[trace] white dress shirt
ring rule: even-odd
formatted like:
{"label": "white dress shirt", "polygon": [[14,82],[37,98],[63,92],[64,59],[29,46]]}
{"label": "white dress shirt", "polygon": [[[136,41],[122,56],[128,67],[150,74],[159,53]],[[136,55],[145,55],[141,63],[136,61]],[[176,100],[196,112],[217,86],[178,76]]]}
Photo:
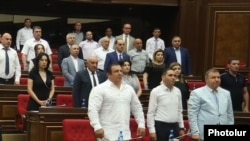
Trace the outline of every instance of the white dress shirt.
{"label": "white dress shirt", "polygon": [[20,49],[20,45],[24,45],[27,40],[32,38],[33,36],[33,32],[32,28],[22,27],[24,28],[19,29],[17,33],[16,40],[16,46],[19,51]]}
{"label": "white dress shirt", "polygon": [[[87,70],[89,74],[91,80],[92,88],[95,87],[94,84],[93,75],[91,71],[87,68]],[[99,81],[97,75],[96,71],[95,73],[94,71],[95,82],[96,80],[96,85],[99,85]]]}
{"label": "white dress shirt", "polygon": [[[150,59],[153,60],[153,54],[155,50],[160,49],[164,50],[165,49],[165,45],[164,41],[160,38],[155,39],[157,38],[154,37],[149,38],[146,42],[146,50],[148,53]],[[155,40],[157,40],[157,49],[155,46]]]}
{"label": "white dress shirt", "polygon": [[5,70],[5,66],[6,68],[5,61],[5,56],[6,50],[5,52],[4,48],[2,44],[0,44],[0,65],[2,68],[0,70],[0,78],[7,79],[9,79],[13,77],[14,75],[15,77],[15,81],[18,82],[20,81],[21,73],[21,67],[19,61],[18,56],[16,51],[10,47],[9,48],[7,52],[9,57],[9,73],[6,77]]}
{"label": "white dress shirt", "polygon": [[93,54],[94,50],[98,48],[99,46],[97,42],[93,40],[89,41],[90,40],[87,40],[80,42],[79,45],[82,49],[82,53],[83,53],[84,60],[87,60],[89,56],[91,56]]}
{"label": "white dress shirt", "polygon": [[70,54],[72,61],[73,61],[76,72],[78,72],[78,60],[77,59],[79,58],[75,58],[71,55]]}
{"label": "white dress shirt", "polygon": [[177,61],[181,66],[181,57],[180,46],[177,50],[174,46],[174,48],[176,56]]}
{"label": "white dress shirt", "polygon": [[173,86],[173,88],[171,90],[163,84],[162,84],[152,89],[152,90],[150,94],[149,104],[147,116],[147,124],[150,133],[156,133],[155,128],[155,120],[168,123],[173,123],[177,122],[178,123],[180,128],[184,128],[183,118],[182,109],[182,99],[180,90],[177,87]]}
{"label": "white dress shirt", "polygon": [[90,94],[89,100],[88,113],[89,118],[91,124],[95,131],[102,128],[104,131],[104,138],[111,140],[117,140],[120,131],[123,131],[123,139],[128,141],[131,137],[129,124],[130,122],[131,111],[134,116],[138,122],[138,127],[145,128],[145,123],[144,116],[141,104],[132,87],[127,84],[123,83],[121,84],[120,88],[114,85],[110,80],[106,80],[105,82],[93,88]]}
{"label": "white dress shirt", "polygon": [[43,44],[45,49],[45,53],[48,53],[46,54],[51,55],[52,53],[51,49],[47,41],[43,39],[38,40],[40,41],[35,40],[34,36],[33,38],[30,39],[26,41],[21,52],[22,53],[26,55],[27,55],[27,61],[30,62],[34,57],[35,59],[35,53],[34,46],[37,44]]}
{"label": "white dress shirt", "polygon": [[106,51],[102,46],[94,50],[93,55],[97,57],[98,61],[98,69],[103,70],[104,70],[104,65],[106,57],[106,54],[110,52],[111,52],[115,51],[111,48],[108,48]]}

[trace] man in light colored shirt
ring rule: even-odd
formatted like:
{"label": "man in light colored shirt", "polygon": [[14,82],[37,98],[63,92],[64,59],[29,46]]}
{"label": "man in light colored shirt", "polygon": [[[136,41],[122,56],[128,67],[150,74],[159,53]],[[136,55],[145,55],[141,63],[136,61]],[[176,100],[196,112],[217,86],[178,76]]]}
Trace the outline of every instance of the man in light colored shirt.
{"label": "man in light colored shirt", "polygon": [[74,26],[74,30],[73,33],[74,33],[76,38],[75,41],[75,42],[78,46],[80,42],[84,40],[84,33],[82,31],[82,23],[78,21],[77,21]]}
{"label": "man in light colored shirt", "polygon": [[149,58],[147,52],[141,47],[143,46],[142,41],[140,38],[136,38],[134,44],[134,46],[135,48],[129,51],[128,54],[130,56],[130,60],[132,64],[131,68],[131,72],[137,74],[141,74],[143,73],[146,66],[149,62]]}
{"label": "man in light colored shirt", "polygon": [[84,60],[88,60],[86,59],[93,54],[94,50],[98,48],[99,46],[97,42],[93,40],[93,33],[91,31],[87,31],[86,34],[86,40],[79,43],[80,48],[81,47],[83,55]]}
{"label": "man in light colored shirt", "polygon": [[0,70],[0,84],[13,84],[18,85],[20,84],[21,70],[21,69],[17,53],[15,50],[10,47],[10,46],[12,42],[12,36],[8,33],[3,33],[1,38],[0,39],[1,43],[0,44],[0,66],[2,67]]}
{"label": "man in light colored shirt", "polygon": [[[24,70],[28,70],[30,60],[31,61],[34,57],[35,59],[35,52],[34,48],[37,43],[38,45],[38,43],[43,45],[45,49],[45,54],[46,52],[49,56],[50,61],[52,62],[52,57],[51,59],[52,52],[48,42],[45,40],[41,38],[42,34],[42,30],[40,26],[34,26],[33,29],[33,38],[30,39],[26,41],[21,52],[22,54],[22,62],[24,66]],[[51,69],[51,64],[50,67]]]}
{"label": "man in light colored shirt", "polygon": [[29,39],[31,39],[33,36],[33,31],[31,27],[31,20],[30,18],[26,18],[24,21],[24,27],[18,30],[16,38],[16,45],[17,51],[21,51],[25,42]]}
{"label": "man in light colored shirt", "polygon": [[95,134],[96,138],[99,138],[105,140],[117,140],[121,130],[123,135],[123,140],[130,140],[131,136],[129,124],[130,118],[132,113],[136,119],[138,125],[137,134],[139,136],[145,136],[145,123],[144,116],[141,104],[133,88],[129,85],[122,82],[122,70],[120,64],[111,64],[107,70],[108,80],[101,84],[93,88],[90,94],[88,112],[88,116],[90,120],[91,125],[94,129]]}
{"label": "man in light colored shirt", "polygon": [[98,69],[104,71],[104,65],[106,57],[106,54],[110,52],[111,52],[115,51],[111,48],[109,48],[110,39],[108,37],[104,37],[100,39],[101,41],[101,47],[98,48],[94,50],[94,51],[93,55],[97,57],[98,61]]}
{"label": "man in light colored shirt", "polygon": [[[112,49],[113,49],[115,41],[115,37],[111,35],[113,34],[111,33],[113,33],[111,28],[106,28],[105,35],[104,37],[110,38],[109,39],[109,47],[107,48]],[[101,46],[102,46],[101,40],[103,39],[103,36],[98,42],[100,47]]]}
{"label": "man in light colored shirt", "polygon": [[65,78],[66,78],[64,82],[64,86],[70,87],[73,86],[74,79],[76,72],[80,71],[85,69],[85,65],[83,60],[79,58],[78,59],[79,49],[80,47],[76,44],[75,44],[70,47],[70,56],[68,57],[63,59],[61,66],[62,70],[62,72]]}
{"label": "man in light colored shirt", "polygon": [[234,118],[230,92],[220,87],[221,80],[219,71],[215,69],[209,69],[205,74],[205,78],[206,86],[201,87],[196,89],[191,92],[190,97],[188,103],[188,118],[190,126],[190,131],[192,135],[193,140],[199,140],[203,141],[204,139],[204,125],[220,125],[218,124],[227,125],[234,124]]}
{"label": "man in light colored shirt", "polygon": [[169,137],[170,131],[171,130],[175,131],[173,132],[175,137],[176,137],[184,135],[184,127],[182,109],[182,99],[180,89],[174,86],[174,84],[176,79],[176,75],[174,71],[170,69],[168,69],[163,72],[162,77],[162,84],[158,86],[153,89],[152,90],[150,94],[149,104],[147,116],[147,125],[149,129],[150,136],[152,141],[167,141]]}
{"label": "man in light colored shirt", "polygon": [[122,31],[123,29],[123,33],[120,35],[116,36],[116,39],[120,39],[124,40],[125,44],[124,45],[124,51],[122,52],[126,53],[132,49],[134,48],[134,39],[135,39],[134,37],[130,35],[132,28],[131,24],[129,23],[125,23],[123,26]]}
{"label": "man in light colored shirt", "polygon": [[163,40],[160,38],[161,32],[160,28],[156,27],[157,28],[154,28],[152,35],[153,33],[153,37],[152,37],[148,39],[147,38],[146,45],[146,50],[151,61],[153,60],[153,55],[156,50],[160,49],[164,50],[165,49],[165,45],[164,40]]}

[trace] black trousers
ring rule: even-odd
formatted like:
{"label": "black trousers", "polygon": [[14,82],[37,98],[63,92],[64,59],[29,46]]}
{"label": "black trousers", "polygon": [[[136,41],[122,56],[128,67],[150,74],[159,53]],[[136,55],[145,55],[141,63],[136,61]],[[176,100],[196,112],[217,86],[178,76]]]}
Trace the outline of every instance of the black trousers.
{"label": "black trousers", "polygon": [[175,123],[168,123],[159,121],[155,121],[155,127],[156,131],[157,141],[168,141],[169,139],[170,130],[173,130],[174,132],[174,137],[178,137],[179,135],[179,126],[177,122]]}
{"label": "black trousers", "polygon": [[0,78],[0,84],[9,84],[13,85],[14,83],[14,77],[13,77],[9,79]]}

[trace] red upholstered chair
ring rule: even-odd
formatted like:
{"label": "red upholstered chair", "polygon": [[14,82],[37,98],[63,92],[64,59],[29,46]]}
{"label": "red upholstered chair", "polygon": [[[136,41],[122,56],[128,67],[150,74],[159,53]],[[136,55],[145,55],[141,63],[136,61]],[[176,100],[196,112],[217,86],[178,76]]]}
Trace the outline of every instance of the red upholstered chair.
{"label": "red upholstered chair", "polygon": [[17,109],[18,107],[17,111],[16,122],[16,127],[21,131],[25,131],[26,116],[24,115],[26,115],[26,111],[28,103],[30,96],[29,94],[19,94],[17,98]]}
{"label": "red upholstered chair", "polygon": [[201,81],[187,81],[187,82],[189,89],[190,90],[194,90],[195,89],[206,85],[205,82]]}
{"label": "red upholstered chair", "polygon": [[89,119],[64,119],[62,123],[63,129],[63,135],[64,141],[95,141],[96,139],[94,134],[94,130],[90,124],[90,123]]}
{"label": "red upholstered chair", "polygon": [[[137,136],[137,130],[138,126],[135,119],[134,118],[130,118],[130,124],[131,138],[136,138]],[[146,127],[146,123],[145,125],[146,129],[146,133],[144,137],[139,139],[133,140],[134,141],[150,141],[150,136],[148,128]]]}
{"label": "red upholstered chair", "polygon": [[52,70],[57,72],[61,72],[61,70],[58,64],[52,64]]}
{"label": "red upholstered chair", "polygon": [[73,101],[72,94],[57,94],[56,97],[56,106],[71,107],[73,107]]}
{"label": "red upholstered chair", "polygon": [[[184,120],[185,134],[188,134],[190,128],[188,120]],[[187,135],[183,137],[181,141],[192,141],[192,140],[191,136]]]}
{"label": "red upholstered chair", "polygon": [[64,82],[65,78],[64,76],[55,76],[54,81],[55,86],[64,86]]}
{"label": "red upholstered chair", "polygon": [[20,80],[20,85],[27,85],[28,80],[29,79],[25,77],[21,77]]}
{"label": "red upholstered chair", "polygon": [[58,55],[56,54],[52,54],[52,61],[53,63],[57,63],[58,59]]}

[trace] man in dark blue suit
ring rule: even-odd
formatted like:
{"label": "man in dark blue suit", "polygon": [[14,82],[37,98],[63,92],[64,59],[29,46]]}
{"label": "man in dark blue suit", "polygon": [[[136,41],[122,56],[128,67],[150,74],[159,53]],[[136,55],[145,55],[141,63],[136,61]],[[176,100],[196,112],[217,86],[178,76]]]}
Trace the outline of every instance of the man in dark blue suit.
{"label": "man in dark blue suit", "polygon": [[73,93],[73,99],[74,107],[83,107],[87,108],[88,106],[89,93],[93,87],[105,81],[107,78],[106,74],[104,72],[97,70],[98,59],[96,57],[92,56],[91,56],[87,59],[86,64],[87,68],[85,70],[79,71],[76,74],[74,79],[73,90],[72,95]]}
{"label": "man in dark blue suit", "polygon": [[121,60],[130,60],[130,56],[126,53],[124,53],[124,49],[125,43],[123,39],[116,39],[115,44],[115,51],[108,53],[107,53],[104,65],[104,71],[106,72],[109,65],[118,63]]}
{"label": "man in dark blue suit", "polygon": [[[74,43],[75,45],[75,42],[76,38],[74,33],[68,33],[66,36],[66,42],[67,42],[66,44],[61,46],[60,48],[59,46],[58,59],[58,65],[61,67],[62,60],[65,58],[69,57],[70,53],[70,49],[69,49]],[[79,59],[83,59],[83,54],[81,48],[79,48],[79,53],[78,55]]]}
{"label": "man in dark blue suit", "polygon": [[167,67],[173,62],[177,62],[181,64],[182,74],[186,76],[192,76],[192,72],[190,56],[188,51],[189,50],[185,48],[180,46],[181,44],[181,38],[178,36],[174,36],[172,39],[172,46],[170,47],[165,48],[164,52],[165,60],[166,67]]}

